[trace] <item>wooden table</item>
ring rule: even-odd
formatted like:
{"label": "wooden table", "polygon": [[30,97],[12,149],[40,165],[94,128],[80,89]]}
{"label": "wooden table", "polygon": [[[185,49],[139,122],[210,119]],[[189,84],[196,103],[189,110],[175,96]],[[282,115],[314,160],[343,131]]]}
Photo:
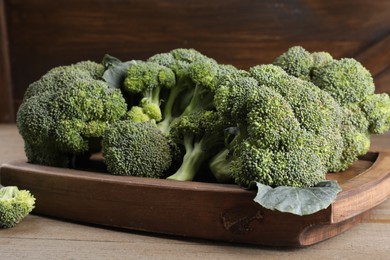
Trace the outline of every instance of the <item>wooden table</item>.
{"label": "wooden table", "polygon": [[[390,199],[372,210],[370,215],[361,223],[344,233],[331,239],[309,247],[300,249],[272,248],[232,244],[193,239],[189,239],[138,232],[111,229],[95,226],[68,222],[34,215],[30,215],[22,222],[14,228],[0,230],[0,259],[184,259],[252,259],[256,258],[267,259],[285,258],[292,259],[311,259],[315,258],[334,259],[390,259]],[[0,164],[13,160],[25,158],[23,147],[23,141],[19,135],[15,125],[0,125]],[[372,136],[372,147],[377,150],[390,150],[390,134]]]}

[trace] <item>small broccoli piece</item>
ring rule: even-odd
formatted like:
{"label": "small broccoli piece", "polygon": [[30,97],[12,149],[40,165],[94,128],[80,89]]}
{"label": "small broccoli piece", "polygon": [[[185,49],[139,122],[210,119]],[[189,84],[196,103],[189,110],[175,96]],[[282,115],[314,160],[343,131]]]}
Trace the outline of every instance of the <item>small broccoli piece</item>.
{"label": "small broccoli piece", "polygon": [[20,190],[15,186],[8,186],[0,188],[0,228],[8,228],[13,227],[25,218],[33,209],[35,205],[35,199],[28,190]]}
{"label": "small broccoli piece", "polygon": [[320,88],[331,94],[342,106],[349,103],[354,103],[363,101],[367,96],[374,93],[375,86],[374,85],[373,79],[369,71],[365,68],[356,60],[349,58],[344,58],[339,60],[334,60],[326,65],[318,68],[313,71],[312,82]]}
{"label": "small broccoli piece", "polygon": [[100,80],[102,79],[105,69],[103,65],[102,64],[91,61],[82,61],[70,66],[72,66],[78,68],[85,71],[89,73],[93,79]]}
{"label": "small broccoli piece", "polygon": [[367,96],[360,104],[360,106],[366,117],[369,123],[368,129],[371,134],[381,134],[385,132],[389,129],[390,125],[390,99],[387,93],[383,93],[381,94],[375,94]]}
{"label": "small broccoli piece", "polygon": [[296,77],[303,79],[309,79],[312,68],[314,63],[312,55],[310,53],[300,46],[295,46],[290,48],[284,53],[274,60],[273,64],[279,66],[283,69],[289,74]]}
{"label": "small broccoli piece", "polygon": [[333,57],[327,52],[313,52],[311,54],[313,61],[313,70],[324,66],[328,64],[333,61]]}
{"label": "small broccoli piece", "polygon": [[167,178],[172,180],[187,181],[193,180],[196,174],[204,162],[205,162],[214,155],[215,151],[224,145],[223,125],[222,121],[220,121],[217,113],[213,111],[199,111],[193,112],[188,115],[177,118],[172,124],[170,136],[174,142],[184,146],[185,152],[182,163],[178,170]]}
{"label": "small broccoli piece", "polygon": [[130,110],[128,111],[126,115],[126,119],[130,120],[134,122],[143,122],[150,121],[153,119],[147,114],[146,114],[143,108],[138,106],[132,106]]}
{"label": "small broccoli piece", "polygon": [[[25,149],[28,160],[33,163],[62,167],[72,166],[74,156],[92,152],[96,149],[96,138],[101,138],[108,123],[114,122],[126,114],[127,106],[120,90],[111,88],[105,82],[93,79],[89,73],[74,66],[69,66],[53,69],[34,84],[30,92],[35,94],[24,99],[17,113],[17,126],[25,142]],[[41,90],[37,92],[36,86]]]}
{"label": "small broccoli piece", "polygon": [[133,94],[141,93],[142,97],[140,104],[146,114],[157,121],[157,122],[162,120],[162,114],[160,109],[161,93],[165,88],[170,89],[174,86],[176,81],[174,73],[167,67],[151,62],[139,62],[129,68],[127,75],[124,81],[124,91]]}
{"label": "small broccoli piece", "polygon": [[351,104],[343,108],[343,111],[341,125],[341,135],[343,140],[342,147],[343,148],[341,157],[338,165],[335,165],[334,171],[336,172],[346,170],[354,161],[358,160],[358,156],[362,155],[368,152],[370,145],[370,140],[368,130],[369,123],[366,118],[364,113],[357,104]]}
{"label": "small broccoli piece", "polygon": [[104,134],[102,142],[104,160],[107,166],[108,171],[115,175],[126,175],[142,177],[161,178],[172,163],[171,145],[169,140],[157,129],[155,125],[149,122],[134,122],[127,120],[115,122],[107,128]]}
{"label": "small broccoli piece", "polygon": [[176,79],[176,84],[170,90],[169,94],[164,96],[160,94],[161,105],[163,113],[163,120],[158,123],[158,127],[164,134],[169,134],[171,124],[176,118],[190,114],[190,113],[202,110],[213,110],[213,104],[214,92],[219,86],[219,84],[225,76],[238,71],[234,66],[222,65],[200,53],[192,49],[175,49],[169,52],[155,55],[149,58],[148,62],[156,63],[169,68],[174,72]]}

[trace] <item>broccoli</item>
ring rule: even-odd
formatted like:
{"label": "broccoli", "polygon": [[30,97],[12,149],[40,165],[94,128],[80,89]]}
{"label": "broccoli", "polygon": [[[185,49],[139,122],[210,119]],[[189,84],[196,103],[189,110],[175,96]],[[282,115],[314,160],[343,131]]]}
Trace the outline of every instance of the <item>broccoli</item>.
{"label": "broccoli", "polygon": [[170,166],[172,162],[172,153],[168,138],[159,131],[153,123],[149,122],[135,122],[128,120],[114,122],[107,128],[103,136],[102,143],[104,160],[110,173],[117,175],[129,175],[133,176],[158,178],[163,177],[164,173]]}
{"label": "broccoli", "polygon": [[130,67],[124,82],[124,91],[133,94],[142,93],[142,98],[140,102],[140,106],[144,111],[145,114],[158,122],[162,119],[162,114],[160,108],[160,99],[161,101],[160,93],[163,92],[163,88],[170,89],[175,85],[175,74],[168,68],[159,64],[150,62],[138,62],[138,63]]}
{"label": "broccoli", "polygon": [[171,124],[175,118],[187,115],[198,110],[211,110],[214,108],[213,103],[214,94],[219,85],[220,81],[226,76],[234,72],[238,71],[234,66],[218,64],[216,61],[192,49],[175,49],[169,52],[155,55],[149,58],[147,62],[152,62],[169,68],[173,71],[176,78],[176,84],[170,90],[168,94],[160,96],[163,119],[157,126],[164,134],[169,134]]}
{"label": "broccoli", "polygon": [[53,92],[60,90],[65,87],[71,82],[87,79],[94,79],[98,80],[102,77],[104,70],[103,65],[90,61],[83,61],[77,63],[73,65],[56,67],[52,69],[44,75],[38,80],[30,84],[26,91],[24,95],[23,101],[35,95],[39,96],[43,93],[48,91]]}
{"label": "broccoli", "polygon": [[[84,69],[79,69],[79,65],[65,66],[51,70],[36,82],[30,85],[24,100],[17,112],[17,127],[25,142],[25,150],[28,160],[32,163],[42,164],[51,166],[66,167],[73,166],[76,155],[83,155],[100,149],[99,142],[108,124],[117,120],[126,114],[127,108],[124,98],[118,89],[109,88],[107,84],[103,81],[95,79]],[[89,64],[89,68],[94,67]]]}
{"label": "broccoli", "polygon": [[309,79],[311,71],[313,67],[314,62],[313,57],[310,53],[300,46],[295,46],[290,48],[284,53],[275,59],[273,64],[279,66],[285,70],[289,74],[296,77],[303,79]]}
{"label": "broccoli", "polygon": [[329,171],[334,171],[342,152],[341,147],[342,138],[340,132],[340,127],[342,114],[342,110],[338,103],[326,92],[320,89],[310,82],[288,75],[285,71],[278,67],[273,65],[262,65],[253,67],[250,70],[251,75],[257,80],[260,85],[263,84],[271,88],[283,96],[293,110],[296,118],[300,124],[301,128],[313,134],[315,142],[314,146],[316,153],[324,160]]}
{"label": "broccoli", "polygon": [[320,88],[328,92],[342,105],[350,103],[361,102],[367,96],[374,93],[375,86],[370,72],[354,59],[348,58],[344,58],[339,60],[334,60],[326,65],[319,68],[313,71],[312,82]]}
{"label": "broccoli", "polygon": [[[257,181],[267,185],[277,186],[281,185],[298,186],[312,186],[325,178],[326,169],[321,157],[312,149],[315,139],[312,134],[301,127],[292,107],[283,96],[271,88],[260,84],[252,77],[236,77],[229,81],[226,81],[224,86],[219,88],[215,97],[216,108],[221,117],[231,124],[236,133],[227,143],[226,148],[221,150],[210,162],[211,169],[217,180],[229,179],[229,175],[237,183],[247,186],[253,181]],[[314,161],[316,166],[311,166]]]}
{"label": "broccoli", "polygon": [[[337,117],[342,121],[338,132],[336,127],[335,135],[341,136],[341,140],[334,146],[339,153],[333,160],[332,166],[327,169],[334,172],[344,170],[361,155],[367,152],[369,145],[369,135],[385,132],[390,126],[389,110],[390,100],[387,94],[374,94],[375,86],[371,75],[368,70],[361,65],[358,61],[350,58],[334,59],[328,52],[315,52],[310,54],[313,60],[312,68],[310,73],[306,80],[310,81],[317,87],[330,94],[339,105],[341,113],[337,113]],[[276,60],[275,63],[285,70],[289,75],[297,75],[288,68],[296,66],[296,64],[306,64],[307,62],[305,55],[295,55],[296,59],[289,59],[291,50],[290,49],[280,57],[285,57],[282,64]],[[297,46],[292,48],[294,50],[300,50],[299,53],[309,53],[301,47]],[[329,140],[329,135],[324,136]],[[339,160],[335,159],[339,156]]]}
{"label": "broccoli", "polygon": [[170,135],[172,141],[183,146],[185,151],[181,165],[177,171],[168,177],[168,179],[175,180],[186,181],[193,180],[203,163],[213,156],[215,152],[223,146],[224,142],[224,137],[223,132],[224,126],[218,115],[215,111],[211,111],[199,110],[178,118],[172,123]]}
{"label": "broccoli", "polygon": [[333,57],[327,52],[314,52],[310,54],[312,55],[313,63],[312,70],[310,75],[312,78],[313,71],[316,69],[326,65],[333,61]]}
{"label": "broccoli", "polygon": [[366,117],[369,123],[368,129],[371,134],[381,134],[385,132],[389,129],[390,123],[390,99],[388,94],[383,93],[381,94],[375,94],[369,95],[359,104]]}
{"label": "broccoli", "polygon": [[352,104],[347,107],[342,108],[341,118],[340,133],[342,140],[339,146],[341,153],[339,157],[339,160],[335,161],[332,168],[328,169],[329,172],[337,172],[345,170],[355,161],[358,160],[358,156],[362,155],[368,152],[370,144],[369,134],[367,130],[368,126],[368,122],[363,112],[358,105]]}
{"label": "broccoli", "polygon": [[5,187],[0,187],[0,228],[8,228],[13,227],[19,223],[23,219],[33,210],[35,203],[35,199],[33,195],[29,191],[25,190],[20,190],[15,186],[9,186]]}

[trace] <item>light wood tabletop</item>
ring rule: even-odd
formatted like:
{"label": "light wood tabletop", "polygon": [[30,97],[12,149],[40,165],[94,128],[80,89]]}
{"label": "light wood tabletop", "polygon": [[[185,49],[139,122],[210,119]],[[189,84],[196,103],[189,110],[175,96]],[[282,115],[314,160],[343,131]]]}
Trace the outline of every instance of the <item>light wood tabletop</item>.
{"label": "light wood tabletop", "polygon": [[[363,222],[338,236],[317,244],[301,249],[250,246],[162,235],[133,231],[113,229],[96,226],[70,222],[31,214],[14,228],[0,229],[0,259],[238,259],[276,259],[285,257],[289,259],[311,259],[315,258],[334,259],[389,259],[390,251],[390,201],[389,199],[373,209]],[[15,160],[24,159],[23,142],[17,131],[15,125],[0,124],[0,164]],[[390,134],[372,136],[372,150],[390,150]]]}

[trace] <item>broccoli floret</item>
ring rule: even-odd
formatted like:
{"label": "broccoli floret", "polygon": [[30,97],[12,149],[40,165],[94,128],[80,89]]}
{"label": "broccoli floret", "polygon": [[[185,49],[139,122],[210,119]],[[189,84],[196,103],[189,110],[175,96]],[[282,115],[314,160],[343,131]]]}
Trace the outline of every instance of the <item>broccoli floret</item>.
{"label": "broccoli floret", "polygon": [[341,125],[341,133],[343,141],[342,146],[342,154],[338,165],[335,165],[335,172],[346,170],[353,162],[357,160],[360,155],[367,153],[370,146],[370,140],[368,130],[369,123],[366,118],[363,112],[357,104],[351,104],[343,108],[343,111]]}
{"label": "broccoli floret", "polygon": [[91,61],[82,61],[70,66],[73,66],[79,69],[83,70],[87,72],[91,75],[92,78],[99,80],[101,80],[105,70],[104,66],[100,63],[98,63]]}
{"label": "broccoli floret", "polygon": [[132,106],[130,110],[126,113],[126,117],[124,118],[135,122],[143,122],[150,121],[153,119],[147,114],[146,114],[143,108],[138,106]]}
{"label": "broccoli floret", "polygon": [[71,82],[87,79],[101,79],[104,71],[103,65],[90,61],[83,61],[77,63],[73,65],[56,67],[50,70],[38,80],[29,85],[24,95],[24,101],[34,95],[40,95],[44,92],[48,91],[51,92],[59,90],[66,87]]}
{"label": "broccoli floret", "polygon": [[[269,185],[277,186],[281,185],[306,186],[311,186],[324,179],[326,169],[321,157],[314,150],[314,135],[301,127],[301,124],[295,115],[294,108],[289,104],[287,99],[271,88],[261,84],[255,78],[245,77],[237,77],[225,82],[217,91],[215,97],[216,108],[221,117],[231,124],[230,132],[234,138],[225,138],[226,147],[219,152],[210,162],[210,169],[218,181],[233,178],[237,183],[247,186],[254,180]],[[271,75],[267,75],[257,69],[253,69],[253,75],[257,71],[259,77],[271,82]],[[279,71],[281,75],[288,76],[286,73],[270,66],[264,67],[265,71]],[[309,167],[309,163],[315,162],[316,167]]]}
{"label": "broccoli floret", "polygon": [[182,163],[178,170],[167,178],[173,180],[188,181],[193,180],[203,163],[213,156],[216,150],[222,147],[224,143],[223,124],[219,119],[219,117],[217,113],[213,111],[198,111],[190,113],[189,115],[178,117],[172,124],[170,136],[174,142],[183,146],[185,151]]}
{"label": "broccoli floret", "polygon": [[383,93],[381,94],[375,94],[367,96],[360,104],[360,106],[366,117],[369,123],[368,131],[372,134],[381,134],[385,132],[389,129],[390,125],[390,99],[387,93]]}
{"label": "broccoli floret", "polygon": [[313,61],[313,66],[312,70],[314,70],[318,68],[322,67],[328,64],[333,61],[333,57],[327,52],[313,52],[311,54]]}
{"label": "broccoli floret", "polygon": [[162,134],[152,122],[134,122],[127,120],[119,121],[109,126],[106,130],[103,137],[102,143],[104,160],[110,173],[117,175],[129,175],[133,176],[159,178],[163,176],[166,170],[170,167],[172,160],[171,146],[167,137]]}
{"label": "broccoli floret", "polygon": [[[101,138],[105,129],[109,123],[113,122],[125,115],[127,108],[124,98],[118,89],[109,88],[106,82],[93,79],[89,73],[74,66],[68,66],[52,70],[35,83],[29,93],[36,93],[23,101],[17,113],[17,126],[25,142],[25,149],[28,160],[32,163],[63,167],[71,167],[75,156],[91,152],[95,147],[96,140]],[[35,86],[39,86],[40,92],[39,94]],[[70,77],[62,77],[67,75]]]}
{"label": "broccoli floret", "polygon": [[318,68],[313,71],[312,82],[320,88],[328,92],[342,105],[364,101],[366,96],[374,93],[375,86],[374,85],[373,79],[369,71],[365,68],[356,60],[349,58],[345,58],[338,60],[334,60],[326,65]]}
{"label": "broccoli floret", "polygon": [[136,94],[141,93],[142,98],[139,106],[143,108],[145,114],[158,122],[162,120],[162,114],[160,108],[161,96],[164,89],[170,90],[176,83],[175,76],[171,69],[153,62],[138,62],[138,63],[130,67],[128,71],[127,76],[124,81],[124,90],[131,94]]}
{"label": "broccoli floret", "polygon": [[307,147],[292,149],[287,151],[262,148],[255,144],[251,141],[247,140],[240,145],[238,153],[232,161],[231,168],[231,174],[237,183],[247,186],[253,181],[257,181],[270,186],[285,186],[308,187],[312,186],[325,179],[325,170],[320,158]]}
{"label": "broccoli floret", "polygon": [[341,146],[342,138],[340,132],[340,128],[342,113],[341,108],[337,102],[326,92],[320,89],[310,82],[290,76],[279,67],[272,65],[260,65],[250,69],[251,75],[258,80],[258,84],[263,84],[271,88],[283,96],[286,101],[288,102],[292,109],[296,118],[300,124],[301,128],[313,135],[313,140],[316,153],[326,162],[328,169],[334,169],[334,164],[337,164],[342,152]]}
{"label": "broccoli floret", "polygon": [[0,188],[0,228],[8,228],[13,227],[25,218],[33,209],[35,205],[35,199],[33,195],[29,191],[25,190],[20,190],[15,186],[8,186]]}
{"label": "broccoli floret", "polygon": [[145,64],[158,64],[158,66],[169,68],[174,74],[176,81],[172,87],[163,89],[166,91],[155,93],[155,100],[159,100],[160,108],[162,112],[162,119],[157,125],[160,130],[165,134],[169,134],[171,124],[175,118],[187,115],[198,110],[209,110],[213,109],[213,104],[214,92],[219,86],[219,82],[228,74],[238,71],[234,66],[218,64],[215,60],[209,58],[193,49],[175,49],[167,53],[163,53],[155,55],[149,58]]}
{"label": "broccoli floret", "polygon": [[295,46],[290,48],[284,53],[274,60],[273,64],[279,66],[285,70],[289,74],[296,77],[303,79],[309,79],[312,68],[313,68],[314,62],[312,55],[310,53],[300,46]]}

